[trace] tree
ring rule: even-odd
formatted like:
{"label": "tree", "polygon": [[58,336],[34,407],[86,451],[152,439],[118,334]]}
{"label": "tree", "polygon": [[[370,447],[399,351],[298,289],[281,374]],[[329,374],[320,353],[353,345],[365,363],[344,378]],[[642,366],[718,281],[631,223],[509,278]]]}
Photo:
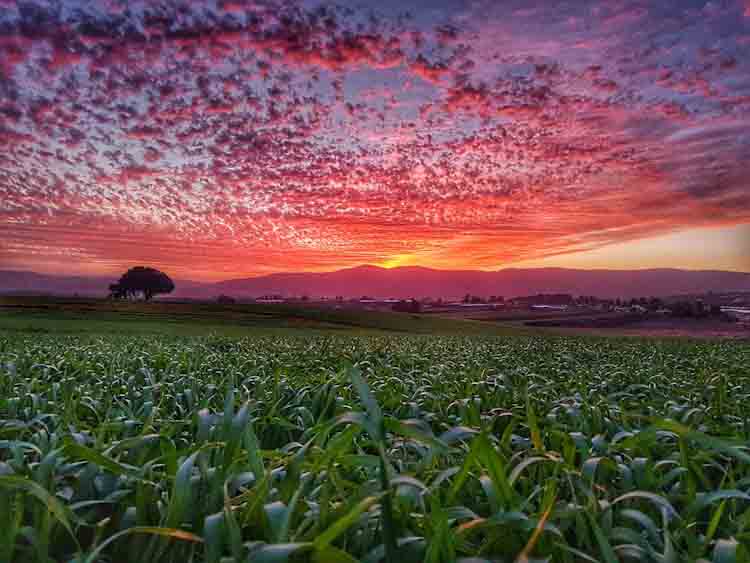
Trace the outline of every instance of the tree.
{"label": "tree", "polygon": [[109,288],[110,294],[109,298],[118,300],[127,298],[127,294],[124,288],[118,283],[114,284],[110,284]]}
{"label": "tree", "polygon": [[154,295],[159,294],[171,293],[175,287],[173,281],[164,273],[153,268],[143,267],[138,267],[129,269],[120,279],[118,283],[110,285],[111,298],[118,299],[136,297],[140,295],[147,301],[151,300]]}

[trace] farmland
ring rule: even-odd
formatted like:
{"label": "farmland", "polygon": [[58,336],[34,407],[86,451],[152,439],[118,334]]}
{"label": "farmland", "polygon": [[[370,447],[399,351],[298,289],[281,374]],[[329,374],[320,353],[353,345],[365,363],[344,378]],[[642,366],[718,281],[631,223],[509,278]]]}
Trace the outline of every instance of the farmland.
{"label": "farmland", "polygon": [[27,297],[0,297],[0,330],[22,333],[87,334],[140,334],[193,336],[211,334],[226,336],[242,336],[264,334],[383,334],[508,335],[532,331],[519,326],[508,327],[471,320],[445,318],[428,315],[399,314],[391,312],[336,309],[280,304],[249,304],[221,305],[214,303],[188,302],[124,302],[79,298]]}
{"label": "farmland", "polygon": [[503,336],[543,334],[581,335],[677,338],[715,339],[722,338],[749,340],[750,332],[740,324],[711,320],[661,318],[633,319],[626,315],[594,313],[590,311],[569,312],[516,310],[504,311],[487,311],[447,309],[438,312],[408,313],[395,313],[389,310],[369,310],[357,305],[344,305],[313,303],[290,303],[276,304],[254,303],[221,304],[209,302],[167,301],[149,303],[65,297],[0,296],[0,331],[45,334],[107,334],[136,335],[140,334],[192,336],[211,334],[236,337],[264,334],[347,334],[374,335],[397,334]]}
{"label": "farmland", "polygon": [[49,335],[7,331],[0,338],[0,561],[193,561],[197,562],[270,561],[585,561],[746,561],[750,538],[750,346],[740,342],[653,341],[562,337],[483,337],[314,334],[294,333],[230,337]]}

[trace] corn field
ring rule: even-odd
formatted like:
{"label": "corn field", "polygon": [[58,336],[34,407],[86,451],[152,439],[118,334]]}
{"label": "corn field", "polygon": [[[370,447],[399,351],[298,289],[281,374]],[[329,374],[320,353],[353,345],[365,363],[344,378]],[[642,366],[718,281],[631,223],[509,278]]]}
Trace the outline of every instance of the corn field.
{"label": "corn field", "polygon": [[0,335],[0,563],[11,562],[354,562],[624,562],[750,562],[750,345],[738,342],[671,342],[557,337],[486,338],[366,336],[262,336],[233,339]]}

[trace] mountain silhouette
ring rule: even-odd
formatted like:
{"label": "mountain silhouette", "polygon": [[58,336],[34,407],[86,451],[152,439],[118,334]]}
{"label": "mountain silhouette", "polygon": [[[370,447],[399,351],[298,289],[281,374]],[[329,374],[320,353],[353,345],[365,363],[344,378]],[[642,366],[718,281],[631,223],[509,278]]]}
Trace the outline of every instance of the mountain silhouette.
{"label": "mountain silhouette", "polygon": [[[624,270],[583,270],[556,268],[506,269],[497,271],[441,270],[413,266],[388,269],[369,265],[329,272],[319,273],[283,273],[211,283],[175,279],[175,298],[211,299],[221,294],[242,298],[250,298],[273,294],[289,297],[306,295],[312,297],[328,296],[391,298],[427,297],[457,299],[468,293],[484,297],[495,295],[510,297],[543,293],[569,293],[575,295],[592,295],[602,298],[657,296],[729,291],[750,291],[750,273],[719,271],[699,271],[672,269]],[[115,277],[58,276],[19,271],[0,271],[0,293],[104,296]]]}

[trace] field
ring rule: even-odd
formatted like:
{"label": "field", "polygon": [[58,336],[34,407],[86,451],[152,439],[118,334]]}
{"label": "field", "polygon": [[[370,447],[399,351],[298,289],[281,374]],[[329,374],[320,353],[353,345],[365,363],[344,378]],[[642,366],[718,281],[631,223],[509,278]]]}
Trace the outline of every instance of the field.
{"label": "field", "polygon": [[552,333],[566,335],[629,336],[641,337],[714,339],[725,338],[750,340],[750,326],[745,322],[736,322],[721,317],[703,318],[683,318],[651,314],[644,316],[638,314],[596,311],[589,309],[576,309],[569,311],[511,309],[498,311],[488,310],[454,310],[438,313],[443,317],[456,319],[479,320],[507,328],[518,328],[528,330],[536,329],[540,333]]}
{"label": "field", "polygon": [[193,302],[157,302],[145,304],[141,302],[119,302],[91,299],[28,297],[0,297],[0,331],[65,334],[166,334],[188,336],[212,334],[224,336],[242,336],[262,334],[287,334],[291,332],[305,334],[390,334],[507,335],[521,332],[531,333],[532,329],[489,324],[474,320],[442,318],[430,315],[416,315],[355,309],[316,308],[311,306],[246,304],[227,305]]}
{"label": "field", "polygon": [[568,312],[515,310],[505,311],[480,311],[449,309],[419,314],[395,313],[385,310],[366,310],[359,306],[346,303],[338,307],[334,304],[245,304],[223,305],[205,302],[116,302],[98,299],[47,297],[6,297],[0,297],[0,331],[66,334],[141,334],[195,336],[210,334],[225,336],[243,336],[263,334],[347,334],[376,335],[395,334],[508,336],[543,334],[712,339],[750,339],[750,330],[741,324],[710,320],[662,318],[633,319],[631,315],[595,313],[591,311]]}
{"label": "field", "polygon": [[747,561],[750,541],[750,345],[740,342],[651,341],[570,337],[474,337],[282,332],[241,337],[61,334],[27,333],[16,328],[0,336],[0,562],[272,562],[287,561],[344,562],[491,561],[618,562]]}

